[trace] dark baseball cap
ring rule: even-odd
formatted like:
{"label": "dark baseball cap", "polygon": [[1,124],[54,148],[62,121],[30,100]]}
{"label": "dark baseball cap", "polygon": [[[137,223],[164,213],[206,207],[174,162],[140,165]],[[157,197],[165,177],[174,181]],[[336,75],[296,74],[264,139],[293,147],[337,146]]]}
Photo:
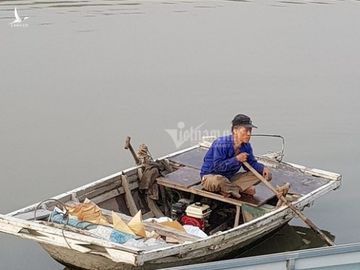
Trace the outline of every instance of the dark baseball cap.
{"label": "dark baseball cap", "polygon": [[252,128],[257,128],[257,126],[253,125],[251,120],[249,116],[242,114],[237,114],[232,121],[232,127],[239,126],[247,127]]}

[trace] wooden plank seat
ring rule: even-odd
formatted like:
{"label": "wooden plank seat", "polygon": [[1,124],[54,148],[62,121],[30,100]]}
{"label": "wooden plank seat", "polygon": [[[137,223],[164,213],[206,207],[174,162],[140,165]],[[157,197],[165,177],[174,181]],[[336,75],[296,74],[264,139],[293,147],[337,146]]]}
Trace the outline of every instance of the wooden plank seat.
{"label": "wooden plank seat", "polygon": [[[298,194],[306,194],[315,190],[328,182],[329,180],[316,176],[310,174],[306,174],[298,169],[291,166],[291,165],[284,163],[280,163],[267,160],[263,156],[259,161],[271,162],[271,170],[273,175],[273,179],[271,182],[273,186],[281,186],[286,183],[290,183],[290,188],[289,193]],[[204,147],[199,147],[189,151],[170,157],[169,161],[191,168],[200,170],[201,166],[202,166],[204,157],[208,149]],[[252,198],[245,198],[245,195],[242,199],[250,203],[259,205],[263,204],[268,196],[272,196],[272,194],[262,183],[257,185],[256,190],[257,194]],[[200,183],[200,179],[198,179],[198,183]]]}
{"label": "wooden plank seat", "polygon": [[[233,198],[231,197],[230,199],[236,200],[242,204],[245,204],[257,207],[261,206],[267,202],[275,196],[264,184],[260,183],[256,185],[256,194],[253,196],[241,193],[241,198],[239,199]],[[200,184],[192,186],[191,188],[197,189],[202,191],[203,192],[207,192],[209,191],[204,190],[202,185],[200,182]],[[224,197],[221,195],[216,193],[212,193],[222,197]]]}
{"label": "wooden plank seat", "polygon": [[183,153],[174,156],[169,158],[170,161],[184,165],[188,167],[194,168],[200,170],[203,163],[204,157],[205,155],[208,150],[207,148],[199,147]]}
{"label": "wooden plank seat", "polygon": [[188,188],[195,185],[199,184],[201,182],[200,175],[200,170],[185,166],[180,168],[173,172],[168,174],[164,177],[157,178],[160,179],[165,179],[170,182],[180,186],[183,187]]}
{"label": "wooden plank seat", "polygon": [[305,173],[287,164],[283,163],[279,163],[276,167],[272,167],[271,170],[273,175],[273,179],[271,182],[273,186],[281,186],[286,183],[290,183],[290,188],[289,193],[298,194],[307,194],[311,192],[328,183],[330,180],[320,177],[319,177]]}
{"label": "wooden plank seat", "polygon": [[157,178],[157,181],[160,185],[191,193],[205,197],[232,204],[241,206],[244,203],[254,206],[259,206],[275,196],[266,187],[266,186],[261,183],[256,186],[256,192],[255,196],[250,196],[243,193],[241,199],[231,198],[227,198],[219,194],[211,192],[204,190],[201,184],[200,171],[196,169],[188,167],[182,167],[174,172],[167,174],[166,176]]}

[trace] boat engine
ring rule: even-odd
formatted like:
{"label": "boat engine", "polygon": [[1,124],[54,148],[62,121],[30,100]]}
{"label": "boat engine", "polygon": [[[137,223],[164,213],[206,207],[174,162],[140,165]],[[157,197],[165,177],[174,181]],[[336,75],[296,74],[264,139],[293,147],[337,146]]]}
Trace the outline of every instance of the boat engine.
{"label": "boat engine", "polygon": [[187,213],[181,217],[180,222],[184,225],[190,225],[198,227],[202,230],[205,231],[205,230],[209,225],[209,218],[211,211],[210,207],[206,204],[202,204],[201,202],[196,202],[192,204],[187,206],[185,212]]}
{"label": "boat engine", "polygon": [[189,199],[183,198],[177,202],[171,205],[171,217],[173,220],[177,220],[180,221],[181,219],[185,214],[186,208],[193,202]]}

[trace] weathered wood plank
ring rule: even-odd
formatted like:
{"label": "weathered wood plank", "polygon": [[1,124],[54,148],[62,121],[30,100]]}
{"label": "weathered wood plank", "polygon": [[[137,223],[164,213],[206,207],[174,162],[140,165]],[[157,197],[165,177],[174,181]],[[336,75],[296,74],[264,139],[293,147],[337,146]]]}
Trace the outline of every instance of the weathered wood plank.
{"label": "weathered wood plank", "polygon": [[201,146],[190,151],[174,156],[168,159],[171,161],[185,165],[189,167],[195,168],[199,170],[200,170],[201,166],[202,166],[204,157],[208,149],[202,148]]}
{"label": "weathered wood plank", "polygon": [[127,179],[129,183],[138,182],[139,180],[139,178],[137,174],[135,175],[127,176]]}
{"label": "weathered wood plank", "polygon": [[326,179],[307,174],[304,174],[301,170],[297,169],[285,164],[280,164],[275,168],[271,168],[273,177],[271,183],[274,186],[282,186],[287,183],[290,183],[290,188],[289,193],[301,194],[305,194],[309,193],[326,184],[330,181]]}
{"label": "weathered wood plank", "polygon": [[129,216],[131,215],[125,201],[125,196],[126,195],[122,194],[118,196],[107,200],[100,203],[97,205],[101,208],[106,209],[113,211],[122,213]]}
{"label": "weathered wood plank", "polygon": [[200,176],[200,172],[199,170],[187,167],[182,167],[177,170],[173,172],[168,174],[165,176],[168,181],[170,181],[175,184],[181,185],[185,187],[189,187],[200,183],[201,181]]}
{"label": "weathered wood plank", "polygon": [[234,223],[234,227],[237,227],[239,225],[240,221],[240,213],[241,209],[240,206],[237,205],[236,208],[236,213]]}
{"label": "weathered wood plank", "polygon": [[77,192],[77,198],[81,201],[82,201],[86,198],[88,198],[90,199],[98,196],[104,193],[120,187],[121,187],[121,178],[116,178],[114,183],[108,183],[107,185],[100,187],[92,187],[92,189],[91,190],[87,190],[87,192],[80,192],[82,193]]}
{"label": "weathered wood plank", "polygon": [[106,188],[109,187],[109,189],[113,189],[110,186],[115,183],[119,183],[119,179],[121,179],[121,177],[120,175],[116,175],[116,176],[105,180],[95,185],[90,185],[85,187],[84,189],[76,190],[77,197],[79,198],[83,198],[92,192],[105,189],[105,191],[107,191]]}
{"label": "weathered wood plank", "polygon": [[212,199],[213,199],[227,203],[240,206],[244,203],[243,202],[239,200],[230,198],[225,198],[224,196],[214,193],[199,189],[198,189],[194,187],[187,188],[181,185],[175,184],[169,181],[165,178],[164,177],[160,177],[158,178],[157,179],[157,183],[160,185],[171,188],[191,193],[205,197]]}
{"label": "weathered wood plank", "polygon": [[147,196],[146,199],[148,206],[151,211],[154,215],[154,216],[158,218],[163,217],[165,216],[156,204],[156,202]]}
{"label": "weathered wood plank", "polygon": [[123,189],[124,187],[126,203],[131,214],[133,217],[138,211],[138,209],[136,205],[130,189],[128,180],[126,175],[123,175],[122,178],[122,183]]}
{"label": "weathered wood plank", "polygon": [[[120,187],[107,192],[102,194],[96,197],[90,199],[95,203],[97,203],[97,204],[105,201],[118,196],[125,193],[124,187]],[[129,185],[129,189],[132,190],[138,188],[138,184],[136,183],[132,183],[130,184]]]}
{"label": "weathered wood plank", "polygon": [[[34,220],[35,214],[35,210],[16,215],[14,217],[25,220]],[[39,220],[46,218],[50,215],[51,212],[49,210],[43,209],[37,209],[36,214],[36,219]]]}
{"label": "weathered wood plank", "polygon": [[138,176],[138,168],[133,168],[133,169],[124,173],[124,176],[125,174],[128,178],[134,176]]}
{"label": "weathered wood plank", "polygon": [[170,206],[168,201],[166,199],[166,192],[164,187],[160,185],[159,184],[159,188],[162,200],[162,204],[164,207],[164,211],[166,216],[171,216],[171,206]]}
{"label": "weathered wood plank", "polygon": [[149,218],[154,218],[154,215],[152,211],[150,211],[142,215],[143,220],[145,220]]}

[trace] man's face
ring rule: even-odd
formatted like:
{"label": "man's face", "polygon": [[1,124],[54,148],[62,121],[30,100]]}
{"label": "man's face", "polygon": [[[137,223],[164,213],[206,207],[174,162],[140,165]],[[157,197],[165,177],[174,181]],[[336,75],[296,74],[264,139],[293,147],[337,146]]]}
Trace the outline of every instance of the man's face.
{"label": "man's face", "polygon": [[234,136],[235,136],[237,141],[241,141],[243,143],[248,143],[250,141],[252,129],[253,128],[245,127],[239,126],[241,127],[234,128]]}

